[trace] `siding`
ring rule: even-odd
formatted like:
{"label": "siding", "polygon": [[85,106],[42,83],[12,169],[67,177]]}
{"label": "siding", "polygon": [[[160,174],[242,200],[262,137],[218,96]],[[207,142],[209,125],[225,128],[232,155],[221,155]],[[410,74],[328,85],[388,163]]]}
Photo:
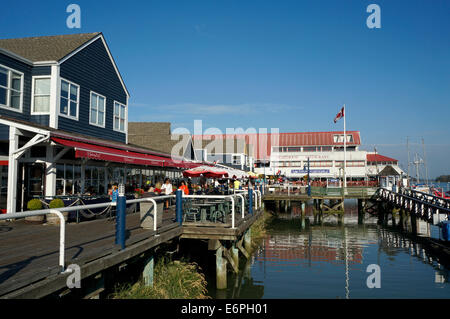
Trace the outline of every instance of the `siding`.
{"label": "siding", "polygon": [[[126,105],[127,99],[126,93],[123,87],[106,50],[101,39],[99,39],[63,63],[60,69],[60,76],[79,85],[80,89],[79,120],[73,120],[63,117],[59,117],[58,122],[58,129],[92,136],[126,143],[126,134],[113,131],[113,104],[115,100]],[[94,126],[89,124],[90,99],[90,91],[93,91],[106,97],[106,111],[105,128]]]}

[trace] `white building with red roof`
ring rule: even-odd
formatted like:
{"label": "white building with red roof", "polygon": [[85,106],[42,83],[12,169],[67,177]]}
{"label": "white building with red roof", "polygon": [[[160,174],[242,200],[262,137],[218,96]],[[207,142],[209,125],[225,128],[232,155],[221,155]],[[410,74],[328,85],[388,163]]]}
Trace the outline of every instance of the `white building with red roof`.
{"label": "white building with red roof", "polygon": [[[244,139],[251,149],[250,154],[250,162],[254,163],[254,171],[259,174],[274,175],[283,175],[290,178],[300,178],[307,174],[306,166],[309,158],[310,176],[315,179],[337,179],[343,176],[344,154],[344,134],[341,130],[334,132],[308,132],[286,133],[251,133],[207,135],[193,135],[194,142],[199,139],[217,142],[221,140],[225,143],[229,143],[231,139]],[[398,160],[364,150],[360,150],[361,138],[359,131],[346,131],[346,175],[348,180],[363,180],[374,178],[388,165],[392,166],[400,174],[404,173],[398,165]]]}

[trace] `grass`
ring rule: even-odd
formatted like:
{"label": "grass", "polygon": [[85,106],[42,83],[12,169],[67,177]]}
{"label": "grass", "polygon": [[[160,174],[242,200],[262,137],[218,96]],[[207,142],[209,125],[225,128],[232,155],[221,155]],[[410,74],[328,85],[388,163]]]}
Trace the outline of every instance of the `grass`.
{"label": "grass", "polygon": [[273,217],[269,212],[265,211],[264,210],[262,217],[257,220],[251,227],[252,246],[253,250],[257,248],[259,246],[262,239],[263,238],[267,236],[267,227],[271,222],[273,218]]}
{"label": "grass", "polygon": [[142,280],[134,284],[128,284],[116,287],[115,292],[109,297],[113,299],[204,299],[208,298],[206,289],[207,283],[197,264],[183,261],[170,261],[166,258],[162,258],[156,263],[154,271],[154,283],[153,287],[149,287],[145,286]]}

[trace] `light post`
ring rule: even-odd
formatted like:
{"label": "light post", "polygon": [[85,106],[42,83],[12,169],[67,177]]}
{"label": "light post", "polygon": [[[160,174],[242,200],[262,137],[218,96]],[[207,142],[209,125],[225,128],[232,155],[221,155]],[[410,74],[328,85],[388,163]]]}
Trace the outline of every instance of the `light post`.
{"label": "light post", "polygon": [[304,166],[304,170],[307,170],[307,180],[308,184],[307,191],[308,196],[311,196],[310,178],[310,159],[308,156],[307,161],[307,166]]}

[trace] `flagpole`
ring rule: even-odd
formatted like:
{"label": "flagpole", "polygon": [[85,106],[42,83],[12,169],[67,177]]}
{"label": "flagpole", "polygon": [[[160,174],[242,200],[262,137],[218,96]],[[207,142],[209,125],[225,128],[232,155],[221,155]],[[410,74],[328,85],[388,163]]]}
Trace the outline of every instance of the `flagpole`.
{"label": "flagpole", "polygon": [[347,187],[346,176],[346,116],[345,103],[344,105],[344,115],[343,113],[344,121],[344,166],[343,170],[344,188],[344,195],[345,193],[345,188]]}

